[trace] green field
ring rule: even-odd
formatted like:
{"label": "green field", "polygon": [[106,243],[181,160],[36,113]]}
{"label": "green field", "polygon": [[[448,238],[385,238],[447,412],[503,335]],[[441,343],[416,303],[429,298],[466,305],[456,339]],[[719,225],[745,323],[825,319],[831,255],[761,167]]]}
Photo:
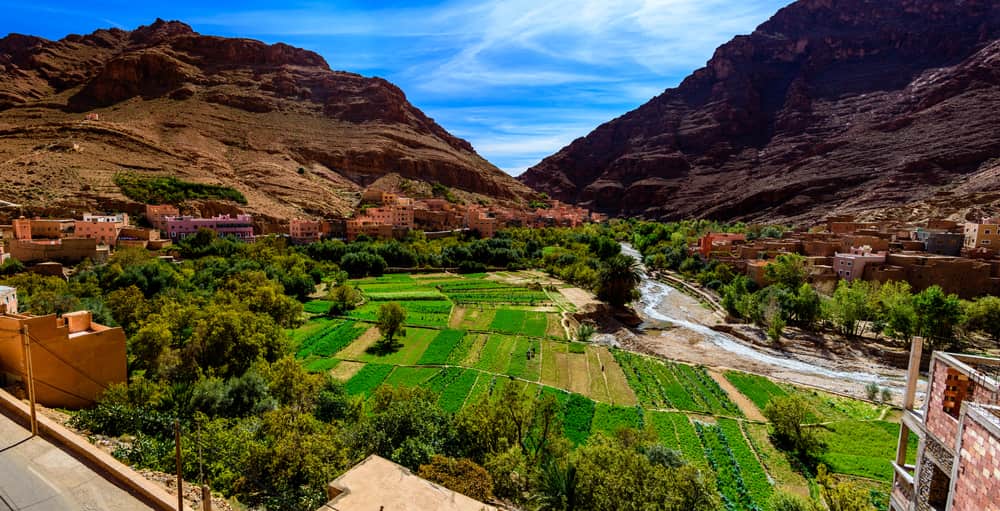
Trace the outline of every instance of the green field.
{"label": "green field", "polygon": [[[743,412],[705,368],[585,343],[565,342],[559,315],[531,305],[545,303],[544,292],[494,281],[485,276],[435,275],[394,275],[351,281],[364,295],[368,303],[350,312],[348,318],[326,318],[329,302],[315,299],[304,306],[311,319],[299,328],[288,331],[300,360],[310,372],[326,372],[344,382],[348,394],[369,397],[379,386],[420,387],[432,393],[443,410],[453,413],[498,396],[510,385],[528,397],[555,396],[564,436],[574,447],[585,443],[595,434],[612,435],[624,427],[650,431],[665,446],[679,452],[687,460],[712,470],[727,510],[766,510],[775,486],[787,491],[808,492],[809,483],[792,459],[772,445],[767,424],[744,421]],[[762,411],[775,396],[797,395],[806,401],[811,426],[829,447],[819,458],[832,472],[865,481],[877,492],[886,493],[899,425],[885,420],[886,407],[773,381],[761,376],[727,370],[723,377]],[[380,305],[393,300],[407,310],[407,319],[396,349],[386,354],[372,350],[380,335],[373,323]],[[916,448],[915,438],[911,438],[911,452]]]}

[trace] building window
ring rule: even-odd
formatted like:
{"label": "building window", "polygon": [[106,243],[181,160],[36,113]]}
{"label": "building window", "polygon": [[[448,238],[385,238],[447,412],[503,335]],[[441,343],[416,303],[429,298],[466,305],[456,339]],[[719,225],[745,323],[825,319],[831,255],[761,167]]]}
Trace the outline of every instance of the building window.
{"label": "building window", "polygon": [[968,376],[953,368],[948,368],[946,376],[945,389],[942,404],[943,411],[957,419],[959,417],[962,403],[971,392],[971,382]]}
{"label": "building window", "polygon": [[990,240],[982,240],[982,245],[988,245],[990,244]]}

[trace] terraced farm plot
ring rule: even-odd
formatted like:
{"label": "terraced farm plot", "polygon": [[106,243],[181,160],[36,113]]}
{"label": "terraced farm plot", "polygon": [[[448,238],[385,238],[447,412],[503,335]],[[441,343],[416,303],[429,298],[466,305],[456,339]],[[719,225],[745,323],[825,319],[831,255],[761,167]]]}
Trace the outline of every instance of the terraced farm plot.
{"label": "terraced farm plot", "polygon": [[421,385],[437,375],[442,370],[434,368],[410,367],[396,367],[392,373],[384,380],[383,385],[395,386],[413,388]]}
{"label": "terraced farm plot", "polygon": [[[415,365],[440,331],[435,330],[416,328],[406,328],[404,336],[397,338],[397,342],[403,344],[396,351],[384,355],[380,355],[366,351],[355,359],[367,362],[397,365]],[[342,355],[337,358],[347,358]]]}
{"label": "terraced farm plot", "polygon": [[779,386],[767,378],[751,374],[734,371],[726,371],[724,375],[727,380],[743,394],[754,403],[759,410],[763,411],[765,407],[772,397],[777,397],[786,396],[787,392]]}
{"label": "terraced farm plot", "polygon": [[322,319],[313,321],[323,326],[319,329],[309,328],[310,334],[305,336],[301,336],[296,355],[298,358],[321,357],[328,357],[340,351],[350,344],[367,330],[369,326],[351,321],[328,320]]}
{"label": "terraced farm plot", "polygon": [[597,354],[599,359],[607,386],[611,403],[617,405],[634,406],[639,403],[634,392],[629,385],[624,372],[611,353],[606,347],[600,346],[594,346],[593,349]]}
{"label": "terraced farm plot", "polygon": [[484,331],[488,330],[495,317],[496,309],[492,308],[474,305],[467,305],[462,307],[463,313],[456,326],[463,329]]}
{"label": "terraced farm plot", "polygon": [[538,340],[518,337],[515,344],[506,373],[510,375],[532,381],[538,381],[540,370],[540,343]]}
{"label": "terraced farm plot", "polygon": [[596,406],[595,401],[578,394],[571,394],[564,409],[564,435],[575,445],[579,445],[585,442],[590,435],[591,427],[595,412]]}
{"label": "terraced farm plot", "polygon": [[738,422],[722,418],[717,425],[706,424],[696,421],[695,427],[704,448],[709,464],[716,472],[718,489],[727,503],[727,509],[743,511],[756,511],[765,507],[773,490],[762,467],[753,455],[740,432]]}
{"label": "terraced farm plot", "polygon": [[676,412],[668,412],[646,411],[645,416],[646,420],[651,423],[661,442],[666,446],[680,451],[688,461],[693,463],[706,462],[705,452],[694,426],[686,415]]}
{"label": "terraced farm plot", "polygon": [[596,403],[595,410],[591,427],[591,433],[599,432],[603,432],[610,435],[623,428],[632,428],[641,429],[642,425],[640,419],[639,411],[634,407],[625,407],[615,406],[604,403]]}
{"label": "terraced farm plot", "polygon": [[341,361],[333,358],[324,358],[320,359],[315,359],[306,363],[304,367],[308,372],[317,373],[323,373],[335,368]]}
{"label": "terraced farm plot", "polygon": [[439,285],[440,290],[450,298],[453,302],[461,304],[514,304],[533,305],[550,302],[548,298],[542,289],[532,289],[528,287],[512,285],[490,280],[462,280],[464,281],[446,282]]}
{"label": "terraced farm plot", "polygon": [[614,355],[640,402],[643,406],[656,409],[669,408],[727,416],[743,416],[738,407],[712,378],[703,367],[696,367],[674,362],[667,362],[622,351],[615,350]]}
{"label": "terraced farm plot", "polygon": [[497,373],[505,373],[511,361],[511,355],[516,345],[517,341],[514,337],[491,334],[480,352],[478,360],[475,362],[474,367],[488,372]]}
{"label": "terraced farm plot", "polygon": [[[328,372],[332,378],[344,382],[349,380],[367,364],[362,362],[346,361],[339,361],[339,363]],[[326,359],[329,360],[336,360],[334,359]]]}
{"label": "terraced farm plot", "polygon": [[374,345],[378,341],[380,334],[377,327],[371,326],[360,336],[347,346],[335,354],[335,357],[344,360],[360,360],[365,354],[367,349]]}
{"label": "terraced farm plot", "polygon": [[588,349],[584,351],[587,359],[589,374],[589,390],[588,395],[598,401],[611,403],[612,402],[602,368],[599,356],[596,349]]}
{"label": "terraced farm plot", "polygon": [[520,334],[533,337],[545,337],[548,326],[547,313],[539,311],[531,311],[505,308],[496,310],[494,318],[488,329],[496,332],[512,334]]}
{"label": "terraced farm plot", "polygon": [[378,364],[367,364],[362,368],[347,381],[344,387],[345,391],[350,395],[354,395],[363,394],[367,399],[375,390],[389,375],[393,371],[394,367],[390,365]]}
{"label": "terraced farm plot", "polygon": [[[819,439],[828,444],[828,450],[819,457],[833,472],[891,482],[893,468],[887,461],[894,459],[900,428],[899,424],[882,421],[870,421],[848,420],[827,424],[816,428]],[[916,435],[911,435],[907,459],[907,463],[915,462],[917,443]]]}
{"label": "terraced farm plot", "polygon": [[466,332],[460,330],[441,330],[436,336],[418,361],[422,365],[447,364],[452,351],[462,342]]}
{"label": "terraced farm plot", "polygon": [[449,412],[457,412],[465,405],[466,400],[480,376],[480,372],[473,370],[464,370],[460,375],[449,383],[444,389],[440,396],[439,401],[440,406],[445,410]]}
{"label": "terraced farm plot", "polygon": [[[420,326],[445,328],[448,324],[452,306],[451,302],[439,300],[418,300],[414,301],[397,301],[406,311],[406,317],[405,324],[409,326]],[[370,302],[349,312],[348,316],[361,320],[373,322],[377,321],[377,314],[382,302]]]}
{"label": "terraced farm plot", "polygon": [[546,314],[547,324],[545,335],[549,337],[560,339],[566,339],[567,335],[565,330],[562,325],[562,317],[558,314]]}
{"label": "terraced farm plot", "polygon": [[325,300],[311,300],[303,305],[304,312],[316,315],[327,314],[331,306],[332,302]]}

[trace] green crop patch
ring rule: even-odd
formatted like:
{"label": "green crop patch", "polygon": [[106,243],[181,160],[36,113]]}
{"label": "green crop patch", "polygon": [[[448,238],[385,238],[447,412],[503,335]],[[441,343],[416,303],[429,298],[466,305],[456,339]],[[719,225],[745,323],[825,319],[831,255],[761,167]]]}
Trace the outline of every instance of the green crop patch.
{"label": "green crop patch", "polygon": [[686,415],[675,412],[666,412],[648,411],[644,414],[657,433],[660,440],[666,447],[680,451],[689,462],[705,462],[706,460],[703,447],[694,427]]}
{"label": "green crop patch", "polygon": [[[451,302],[435,300],[418,300],[414,301],[399,301],[400,306],[406,311],[405,324],[415,326],[438,327],[443,328],[447,326],[452,306]],[[349,312],[349,317],[372,322],[377,321],[378,311],[383,302],[370,302]]]}
{"label": "green crop patch", "polygon": [[449,362],[450,356],[455,349],[463,340],[465,336],[465,332],[461,330],[442,330],[436,336],[427,348],[417,363],[423,365],[445,364]]}
{"label": "green crop patch", "polygon": [[730,426],[712,425],[696,422],[695,427],[704,448],[705,454],[710,466],[716,473],[717,486],[728,510],[749,511],[756,511],[764,507],[773,491],[764,474],[765,489],[759,486],[757,470],[764,472],[755,459],[751,461],[742,461],[746,452],[739,446],[740,442],[748,450],[742,436],[737,437],[729,432]]}
{"label": "green crop patch", "polygon": [[[819,456],[820,460],[828,466],[832,472],[886,481],[892,481],[893,469],[889,461],[894,459],[900,428],[899,424],[882,421],[870,421],[848,420],[815,427],[821,440],[827,444],[828,450]],[[907,460],[911,463],[915,462],[917,439],[915,435],[910,435]]]}
{"label": "green crop patch", "polygon": [[332,358],[324,358],[322,359],[314,359],[305,364],[304,368],[309,372],[316,373],[325,373],[336,367],[340,362],[340,360]]}
{"label": "green crop patch", "polygon": [[489,336],[474,366],[479,369],[494,373],[504,373],[509,365],[511,360],[511,355],[516,344],[516,339],[513,337],[493,334]]}
{"label": "green crop patch", "polygon": [[439,401],[440,406],[445,410],[449,412],[458,412],[464,405],[466,400],[476,383],[480,373],[474,370],[463,370],[460,375],[450,382],[444,389],[440,396]]}
{"label": "green crop patch", "polygon": [[540,361],[541,352],[540,347],[540,341],[521,337],[517,337],[515,344],[506,373],[510,375],[532,381],[538,381],[539,377]]}
{"label": "green crop patch", "polygon": [[565,406],[564,419],[564,435],[575,445],[579,445],[585,442],[590,435],[591,427],[595,415],[596,405],[594,401],[579,394],[570,394],[570,396]]}
{"label": "green crop patch", "polygon": [[774,397],[786,396],[787,392],[772,381],[764,377],[735,371],[725,371],[725,378],[744,395],[754,403],[759,410],[763,411],[770,399]]}
{"label": "green crop patch", "polygon": [[360,336],[367,329],[367,325],[360,325],[352,321],[330,321],[321,329],[314,332],[300,342],[296,356],[300,358],[317,357],[329,357],[344,349]]}
{"label": "green crop patch", "polygon": [[366,362],[399,365],[415,365],[438,334],[437,330],[418,328],[405,328],[405,335],[394,340],[400,345],[393,352],[381,354],[370,349],[357,358]]}
{"label": "green crop patch", "polygon": [[382,385],[405,387],[411,388],[419,386],[437,375],[441,370],[434,368],[410,367],[397,367],[385,380]]}
{"label": "green crop patch", "polygon": [[351,378],[347,382],[344,387],[346,392],[351,395],[363,394],[366,397],[370,396],[374,391],[386,378],[394,369],[392,365],[374,364],[367,364]]}
{"label": "green crop patch", "polygon": [[641,405],[652,408],[671,408],[719,415],[742,416],[737,406],[729,398],[725,392],[703,367],[694,367],[680,363],[659,361],[655,359],[618,350],[614,350],[614,357],[622,368]]}
{"label": "green crop patch", "polygon": [[610,435],[623,428],[632,428],[641,429],[639,410],[635,407],[624,407],[609,405],[605,403],[597,403],[591,427],[591,432],[603,432]]}
{"label": "green crop patch", "polygon": [[328,313],[332,302],[325,300],[312,300],[305,303],[303,307],[304,312],[315,315],[324,315]]}

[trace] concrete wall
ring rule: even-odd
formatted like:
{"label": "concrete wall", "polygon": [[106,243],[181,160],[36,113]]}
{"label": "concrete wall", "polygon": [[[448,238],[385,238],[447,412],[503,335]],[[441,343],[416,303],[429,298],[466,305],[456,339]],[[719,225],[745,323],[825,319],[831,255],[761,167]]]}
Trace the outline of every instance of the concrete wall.
{"label": "concrete wall", "polygon": [[26,375],[23,343],[19,332],[22,323],[28,326],[32,347],[31,356],[35,379],[36,396],[39,403],[49,407],[80,408],[91,405],[107,386],[113,383],[124,383],[127,377],[125,336],[121,328],[110,328],[89,322],[89,312],[85,315],[69,315],[67,322],[53,315],[32,317],[0,317],[0,371],[23,381]]}

